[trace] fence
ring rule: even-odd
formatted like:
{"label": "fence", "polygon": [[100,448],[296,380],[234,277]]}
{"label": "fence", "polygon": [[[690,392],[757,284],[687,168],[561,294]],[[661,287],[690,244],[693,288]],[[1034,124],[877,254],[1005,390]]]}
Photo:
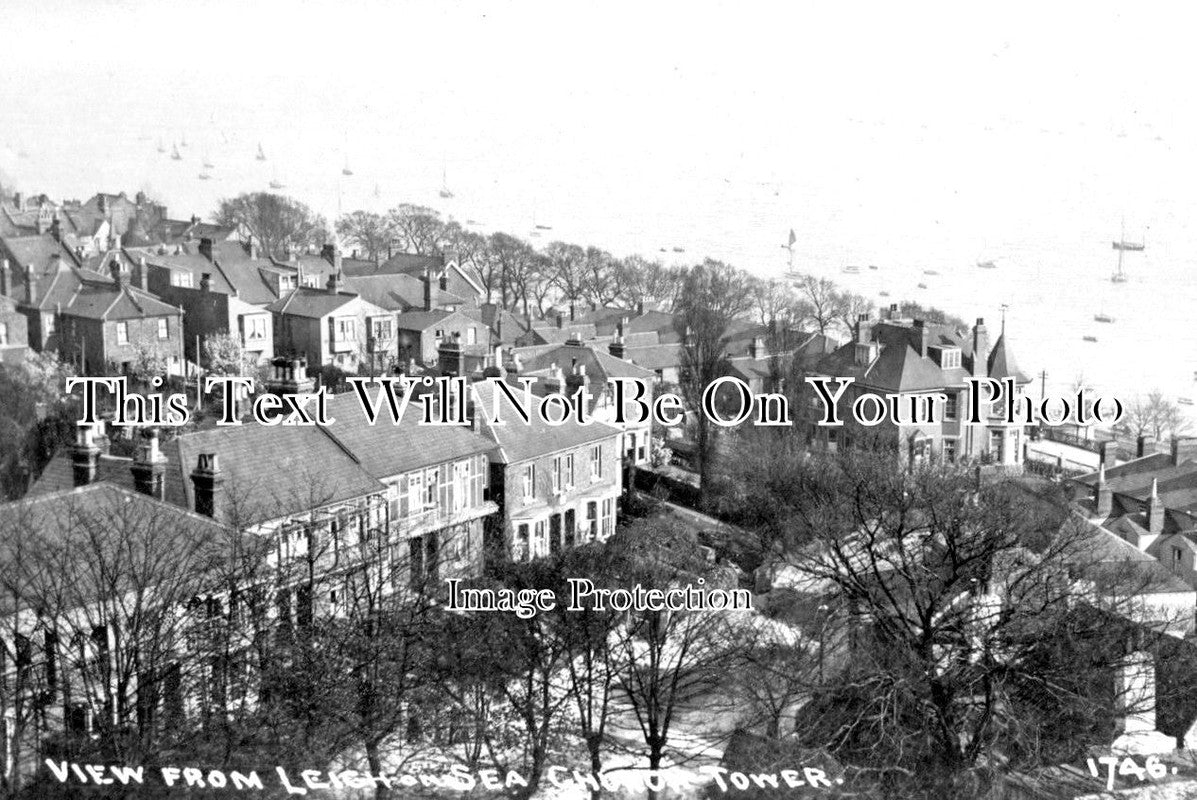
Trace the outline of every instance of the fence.
{"label": "fence", "polygon": [[1025,455],[1024,464],[1026,471],[1033,474],[1054,478],[1061,477],[1070,478],[1094,472],[1094,467],[1084,463],[1075,461],[1061,456],[1056,456],[1043,453],[1028,448]]}

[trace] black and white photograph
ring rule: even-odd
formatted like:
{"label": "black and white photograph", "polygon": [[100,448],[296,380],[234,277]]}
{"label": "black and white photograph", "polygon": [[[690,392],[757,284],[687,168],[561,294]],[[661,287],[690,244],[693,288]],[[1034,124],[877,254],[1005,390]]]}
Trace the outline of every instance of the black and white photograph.
{"label": "black and white photograph", "polygon": [[1197,113],[1191,13],[1179,4],[610,3],[495,0],[43,0],[0,4],[0,790],[0,800],[774,800],[1180,800],[1197,796]]}

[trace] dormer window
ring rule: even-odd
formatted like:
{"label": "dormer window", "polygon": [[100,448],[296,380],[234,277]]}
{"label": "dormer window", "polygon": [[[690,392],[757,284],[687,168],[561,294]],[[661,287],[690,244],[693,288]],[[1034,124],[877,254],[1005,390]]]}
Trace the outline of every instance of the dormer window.
{"label": "dormer window", "polygon": [[961,367],[961,351],[959,347],[952,346],[946,347],[935,346],[930,348],[929,351],[932,358],[941,369],[957,369]]}
{"label": "dormer window", "polygon": [[854,363],[858,366],[866,366],[871,363],[876,358],[877,352],[877,344],[874,342],[858,342],[855,347],[855,354]]}

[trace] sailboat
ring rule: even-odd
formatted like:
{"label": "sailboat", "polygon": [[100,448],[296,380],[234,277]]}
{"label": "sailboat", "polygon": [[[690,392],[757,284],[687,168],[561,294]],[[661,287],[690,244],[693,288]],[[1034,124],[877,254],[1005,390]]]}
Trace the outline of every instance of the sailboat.
{"label": "sailboat", "polygon": [[279,181],[275,178],[269,182],[269,188],[276,190],[285,188],[285,185]]}
{"label": "sailboat", "polygon": [[266,161],[266,156],[261,143],[259,143],[257,152],[256,156],[256,160],[261,161]]}
{"label": "sailboat", "polygon": [[985,269],[995,269],[997,265],[991,260],[987,260],[983,261],[978,261],[976,265],[978,268]]}
{"label": "sailboat", "polygon": [[1116,320],[1111,316],[1107,315],[1104,311],[1098,311],[1100,312],[1094,315],[1094,321],[1101,323],[1112,323]]}
{"label": "sailboat", "polygon": [[185,148],[188,146],[185,136],[186,135],[182,136],[182,137],[180,141],[180,146],[181,146]]}
{"label": "sailboat", "polygon": [[179,152],[177,145],[172,146],[173,151],[171,156],[172,160],[182,160],[182,156]]}
{"label": "sailboat", "polygon": [[165,154],[166,150],[160,138],[157,145],[157,152],[161,154]]}
{"label": "sailboat", "polygon": [[205,169],[212,169],[215,167],[206,156],[203,160],[202,165]]}
{"label": "sailboat", "polygon": [[451,199],[455,196],[449,189],[447,185],[446,172],[444,168],[442,171],[442,186],[439,192],[439,196],[444,199]]}
{"label": "sailboat", "polygon": [[342,170],[342,175],[347,176],[353,176],[353,172],[350,168],[348,158],[346,157],[345,165]]}
{"label": "sailboat", "polygon": [[1125,252],[1142,252],[1145,248],[1145,242],[1134,242],[1128,241],[1125,237],[1125,225],[1123,221],[1122,229],[1122,233],[1119,240],[1113,242],[1111,247],[1118,252],[1118,259],[1115,273],[1111,277],[1111,281],[1115,283],[1122,283],[1127,282],[1128,278],[1123,269],[1123,260]]}
{"label": "sailboat", "polygon": [[201,180],[209,180],[211,176],[206,172],[202,172],[197,176]]}

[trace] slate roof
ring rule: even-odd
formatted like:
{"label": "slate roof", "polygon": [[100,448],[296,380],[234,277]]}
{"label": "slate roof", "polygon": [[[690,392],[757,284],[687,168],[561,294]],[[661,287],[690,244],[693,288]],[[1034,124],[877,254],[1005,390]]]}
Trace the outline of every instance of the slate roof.
{"label": "slate roof", "polygon": [[327,291],[306,287],[301,287],[291,291],[286,295],[267,306],[267,310],[276,313],[319,319],[358,299],[358,295],[344,292],[334,294]]}
{"label": "slate roof", "polygon": [[678,342],[645,346],[630,347],[625,345],[625,359],[652,371],[673,367],[680,367],[683,361],[683,346]]}
{"label": "slate roof", "polygon": [[[147,541],[160,553],[173,552],[172,541],[180,554],[199,543],[210,548],[212,556],[219,557],[225,537],[222,527],[210,519],[161,502],[145,495],[108,483],[94,483],[87,486],[43,494],[0,506],[0,529],[23,534],[0,537],[0,559],[17,559],[12,550],[18,543],[33,544],[43,555],[50,546],[67,546],[72,538],[83,539],[74,553],[79,559],[78,568],[80,579],[86,581],[79,589],[84,592],[107,585],[112,576],[88,575],[88,565],[81,560],[99,543],[105,545],[109,556],[115,556],[122,539]],[[0,602],[0,612],[11,611],[11,600],[6,597]],[[112,532],[111,540],[95,539],[96,534]],[[128,576],[117,575],[116,580],[128,580]],[[127,587],[114,587],[118,592]]]}
{"label": "slate roof", "polygon": [[118,320],[150,317],[177,316],[181,313],[179,309],[158,299],[153,295],[130,286],[119,287],[112,281],[85,279],[81,283],[78,291],[61,312],[66,315],[84,318],[104,320]]}
{"label": "slate roof", "polygon": [[[346,286],[360,294],[363,298],[380,307],[389,310],[403,312],[411,310],[423,310],[424,300],[424,280],[403,273],[382,275],[351,276],[346,270]],[[433,290],[433,305],[438,307],[448,305],[461,306],[466,304],[466,300],[455,294],[441,289],[437,285]]]}
{"label": "slate roof", "polygon": [[620,431],[612,426],[596,421],[584,427],[571,420],[560,426],[551,426],[543,422],[533,412],[531,424],[527,425],[501,399],[499,408],[504,425],[490,425],[489,419],[494,407],[496,389],[491,384],[496,379],[486,379],[470,384],[477,406],[481,411],[481,429],[497,445],[496,456],[501,463],[510,464],[531,460],[554,453],[605,440],[620,435]]}
{"label": "slate roof", "polygon": [[355,261],[351,264],[343,264],[343,269],[346,275],[353,276],[383,274],[405,274],[418,277],[425,273],[425,268],[430,269],[434,275],[438,275],[445,265],[444,259],[438,256],[427,256],[401,253],[394,255],[380,264],[368,261]]}
{"label": "slate roof", "polygon": [[161,448],[168,461],[165,486],[166,500],[187,509],[194,509],[194,488],[190,475],[201,453],[216,453],[225,479],[224,488],[239,525],[250,525],[305,512],[317,507],[350,500],[382,491],[383,487],[327,430],[320,427],[281,426],[268,427],[251,422],[240,426],[217,428],[185,435],[168,441]]}
{"label": "slate roof", "polygon": [[1011,353],[1007,347],[1004,332],[994,345],[989,355],[987,364],[989,377],[998,380],[1008,377],[1014,377],[1018,383],[1029,383],[1029,378],[1019,370]]}
{"label": "slate roof", "polygon": [[[384,479],[420,468],[457,460],[488,452],[496,447],[494,442],[465,426],[420,425],[422,406],[414,402],[407,408],[398,424],[392,424],[385,399],[376,425],[369,424],[355,391],[333,397],[328,403],[330,416],[336,420],[326,431],[358,460],[363,469],[374,478]],[[379,390],[373,388],[367,392],[372,399]]]}
{"label": "slate roof", "polygon": [[1079,546],[1076,561],[1083,576],[1093,580],[1100,590],[1111,593],[1139,594],[1144,592],[1157,593],[1192,592],[1193,588],[1186,582],[1172,573],[1159,561],[1108,530],[1074,513],[1064,525],[1080,526],[1077,542]]}
{"label": "slate roof", "polygon": [[455,313],[440,309],[435,309],[431,311],[410,311],[399,314],[397,318],[397,329],[406,330],[422,331],[433,327]]}
{"label": "slate roof", "polygon": [[[57,452],[30,488],[27,496],[32,497],[74,488],[74,474],[70,448]],[[97,457],[96,481],[121,487],[134,491],[136,487],[131,470],[133,459],[102,454]]]}

